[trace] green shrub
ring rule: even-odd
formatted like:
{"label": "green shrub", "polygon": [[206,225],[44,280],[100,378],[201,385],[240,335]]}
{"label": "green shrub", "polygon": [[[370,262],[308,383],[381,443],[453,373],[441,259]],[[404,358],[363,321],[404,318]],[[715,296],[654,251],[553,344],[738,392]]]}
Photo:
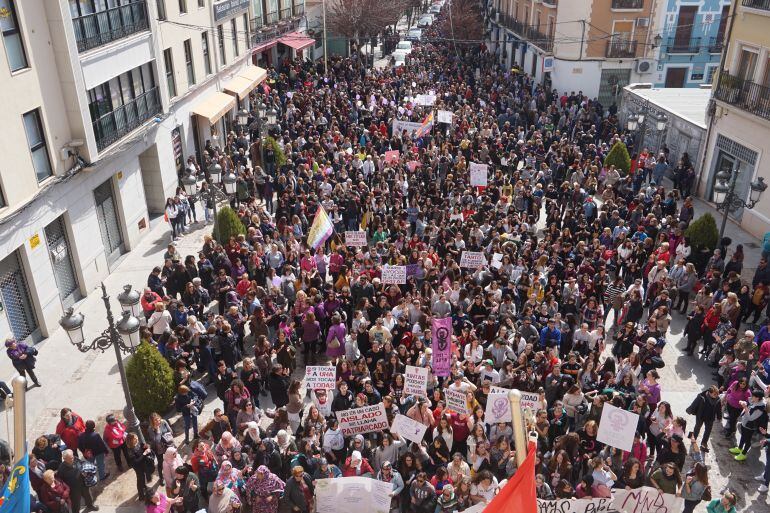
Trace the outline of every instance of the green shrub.
{"label": "green shrub", "polygon": [[143,341],[128,361],[126,367],[126,373],[132,399],[137,416],[145,421],[151,413],[156,412],[162,415],[169,407],[176,393],[173,377],[173,371],[170,365],[155,347]]}
{"label": "green shrub", "polygon": [[719,234],[714,217],[709,213],[705,213],[689,225],[685,232],[685,236],[689,239],[691,246],[698,251],[706,249],[712,251],[717,247]]}
{"label": "green shrub", "polygon": [[277,168],[280,168],[287,163],[287,158],[283,150],[278,143],[273,137],[268,136],[265,140],[265,144],[271,146],[274,152],[275,156],[275,163]]}
{"label": "green shrub", "polygon": [[626,146],[623,142],[619,141],[614,144],[604,161],[604,166],[608,168],[612,165],[620,172],[621,176],[625,176],[629,173],[631,165],[631,161],[629,153]]}
{"label": "green shrub", "polygon": [[214,226],[213,235],[214,239],[220,243],[225,244],[229,241],[230,237],[246,233],[246,229],[235,211],[226,205],[218,211]]}

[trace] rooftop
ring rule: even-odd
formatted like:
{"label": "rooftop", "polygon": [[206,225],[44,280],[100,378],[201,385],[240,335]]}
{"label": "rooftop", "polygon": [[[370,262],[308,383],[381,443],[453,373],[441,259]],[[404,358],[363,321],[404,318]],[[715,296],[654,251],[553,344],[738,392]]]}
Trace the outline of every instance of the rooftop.
{"label": "rooftop", "polygon": [[674,115],[705,129],[706,125],[706,113],[712,90],[708,88],[652,88],[645,84],[631,84],[624,88],[628,94],[633,95]]}

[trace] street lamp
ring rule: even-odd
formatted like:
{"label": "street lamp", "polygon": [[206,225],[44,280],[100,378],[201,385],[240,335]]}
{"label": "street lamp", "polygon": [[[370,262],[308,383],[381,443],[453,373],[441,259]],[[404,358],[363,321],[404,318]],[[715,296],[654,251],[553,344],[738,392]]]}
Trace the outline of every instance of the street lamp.
{"label": "street lamp", "polygon": [[277,110],[273,107],[270,107],[266,112],[267,121],[268,125],[272,125],[276,123],[277,116],[278,114]]}
{"label": "street lamp", "polygon": [[101,334],[90,342],[86,341],[83,331],[84,317],[81,313],[75,313],[73,308],[68,308],[59,322],[61,327],[65,330],[72,344],[80,351],[85,353],[95,349],[104,352],[112,346],[114,349],[126,403],[124,414],[129,429],[136,434],[141,444],[144,444],[144,438],[140,428],[140,423],[135,413],[123,362],[123,353],[133,353],[141,342],[139,331],[140,327],[140,320],[132,313],[138,301],[139,294],[131,289],[131,285],[125,285],[123,293],[117,297],[124,310],[119,321],[115,324],[110,303],[110,298],[103,283],[101,283],[102,297],[106,309],[108,326]]}
{"label": "street lamp", "polygon": [[236,115],[239,125],[244,126],[247,124],[248,120],[249,113],[244,109],[240,109]]}
{"label": "street lamp", "polygon": [[261,120],[265,118],[267,106],[260,100],[257,100],[257,102],[255,106],[258,116]]}
{"label": "street lamp", "polygon": [[209,165],[208,170],[210,178],[212,184],[216,184],[220,183],[221,179],[222,172],[222,168],[219,164],[214,161]]}
{"label": "street lamp", "polygon": [[197,180],[193,173],[189,171],[189,173],[182,177],[180,181],[185,191],[188,196],[195,196],[198,191],[198,187]]}
{"label": "street lamp", "polygon": [[630,132],[636,131],[638,127],[638,121],[636,116],[632,114],[627,121],[627,127]]}
{"label": "street lamp", "polygon": [[223,183],[224,189],[226,194],[231,195],[235,194],[236,190],[237,176],[231,171],[225,175],[223,179]]}
{"label": "street lamp", "polygon": [[141,299],[141,295],[137,290],[133,289],[131,285],[128,284],[124,286],[123,291],[116,297],[123,308],[123,312],[128,311],[137,318],[144,313],[140,303]]}
{"label": "street lamp", "polygon": [[748,201],[742,198],[735,190],[738,176],[741,172],[739,166],[728,171],[723,169],[716,174],[716,182],[712,189],[713,197],[717,211],[724,212],[719,235],[720,244],[723,238],[729,214],[743,208],[748,209],[753,209],[759,201],[762,194],[767,188],[767,185],[762,177],[758,177],[749,184],[750,191]]}

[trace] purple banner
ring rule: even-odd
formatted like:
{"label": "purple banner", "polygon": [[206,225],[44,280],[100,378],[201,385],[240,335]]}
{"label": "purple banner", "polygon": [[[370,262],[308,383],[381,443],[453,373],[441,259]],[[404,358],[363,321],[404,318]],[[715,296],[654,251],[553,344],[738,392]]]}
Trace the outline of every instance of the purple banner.
{"label": "purple banner", "polygon": [[406,273],[407,277],[416,276],[417,276],[419,269],[419,264],[407,264],[406,267]]}
{"label": "purple banner", "polygon": [[451,317],[447,317],[439,319],[432,318],[432,343],[431,347],[433,352],[432,363],[434,374],[439,377],[448,377],[450,374],[452,359],[451,349],[452,323]]}

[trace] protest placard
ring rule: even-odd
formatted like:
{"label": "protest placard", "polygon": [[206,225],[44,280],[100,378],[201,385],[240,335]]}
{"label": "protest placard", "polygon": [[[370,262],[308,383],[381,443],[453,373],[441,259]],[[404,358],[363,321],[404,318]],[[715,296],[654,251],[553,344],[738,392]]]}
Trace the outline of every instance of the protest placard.
{"label": "protest placard", "polygon": [[340,411],[335,413],[339,421],[340,428],[345,436],[349,436],[387,429],[389,428],[386,411],[382,402],[375,405],[359,408]]}
{"label": "protest placard", "polygon": [[400,150],[389,150],[385,152],[384,157],[386,163],[392,165],[397,164],[399,160],[400,156]]}
{"label": "protest placard", "polygon": [[[393,134],[402,134],[403,131],[405,131],[410,135],[423,127],[421,122],[413,122],[401,120],[394,119],[392,123]],[[425,129],[428,133],[431,131],[431,127],[426,127]]]}
{"label": "protest placard", "polygon": [[445,389],[445,400],[447,408],[459,413],[469,414],[466,400],[465,393],[461,391],[449,389]]}
{"label": "protest placard", "polygon": [[366,231],[345,231],[345,245],[353,247],[365,247],[368,245],[367,240]]}
{"label": "protest placard", "polygon": [[327,417],[332,415],[332,408],[331,410],[332,401],[327,390],[323,389],[311,389],[311,398],[314,405],[318,408],[319,412],[322,416]]}
{"label": "protest placard", "polygon": [[407,365],[405,369],[404,393],[407,395],[417,395],[427,397],[428,368],[419,367]]}
{"label": "protest placard", "polygon": [[418,94],[415,98],[415,104],[423,106],[430,106],[434,105],[436,100],[436,96],[432,94]]}
{"label": "protest placard", "polygon": [[384,284],[395,284],[397,285],[406,283],[406,266],[392,266],[386,265],[382,267],[381,274],[381,282]]}
{"label": "protest placard", "polygon": [[[538,394],[530,392],[520,391],[521,397],[521,409],[529,409],[535,412],[543,407],[543,403],[541,402]],[[495,386],[491,386],[490,390],[490,394],[501,393],[507,394],[510,390]]]}
{"label": "protest placard", "polygon": [[360,511],[358,512],[389,513],[391,500],[390,494],[393,489],[392,483],[358,476],[328,479],[319,479],[315,481],[315,500],[317,513],[334,513]]}
{"label": "protest placard", "polygon": [[465,268],[476,269],[484,267],[487,263],[486,258],[483,252],[463,251],[461,255],[460,266]]}
{"label": "protest placard", "polygon": [[488,184],[488,166],[485,164],[474,163],[470,163],[469,169],[470,171],[470,186],[477,186],[486,187]]}
{"label": "protest placard", "polygon": [[394,433],[401,435],[402,437],[419,445],[423,440],[427,427],[423,424],[412,419],[404,415],[396,414],[390,429]]}
{"label": "protest placard", "polygon": [[414,172],[418,167],[421,167],[421,164],[417,161],[407,161],[407,166],[410,172]]}
{"label": "protest placard", "polygon": [[452,359],[451,349],[452,321],[452,317],[446,317],[438,319],[434,318],[431,322],[432,336],[432,366],[435,377],[446,377],[450,375]]}
{"label": "protest placard", "polygon": [[568,499],[546,500],[537,499],[538,507],[538,513],[606,513],[613,509],[613,498],[585,498],[583,499]]}
{"label": "protest placard", "polygon": [[442,110],[438,110],[437,113],[437,121],[440,123],[446,123],[451,124],[453,120],[453,113],[450,111]]}
{"label": "protest placard", "polygon": [[306,371],[305,380],[308,388],[313,389],[319,389],[334,390],[336,387],[336,369],[332,366],[307,366]]}
{"label": "protest placard", "polygon": [[496,269],[501,269],[502,265],[503,254],[498,253],[494,253],[492,259],[491,266]]}
{"label": "protest placard", "polygon": [[624,513],[646,513],[651,512],[666,513],[674,513],[682,511],[683,505],[683,499],[672,494],[663,493],[652,487],[646,486],[634,489],[613,489],[613,508]]}
{"label": "protest placard", "polygon": [[413,276],[417,276],[418,274],[419,268],[419,264],[408,264],[404,267],[406,267],[406,274],[407,278]]}
{"label": "protest placard", "polygon": [[605,404],[603,408],[598,430],[597,437],[598,441],[619,449],[626,451],[631,451],[635,434],[638,424],[639,415],[616,407],[610,404]]}
{"label": "protest placard", "polygon": [[508,399],[507,390],[506,393],[491,393],[488,395],[484,418],[484,422],[488,424],[494,424],[500,422],[510,422],[512,421],[510,404]]}

